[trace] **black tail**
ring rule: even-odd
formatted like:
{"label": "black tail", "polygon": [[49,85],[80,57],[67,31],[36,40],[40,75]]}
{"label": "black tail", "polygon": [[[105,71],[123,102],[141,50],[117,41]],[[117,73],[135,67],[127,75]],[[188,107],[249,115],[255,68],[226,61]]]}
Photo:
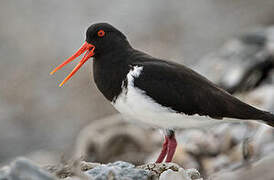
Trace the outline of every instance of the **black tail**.
{"label": "black tail", "polygon": [[266,111],[263,111],[245,103],[236,98],[232,96],[222,96],[226,98],[226,105],[230,108],[226,108],[230,110],[226,111],[225,110],[226,117],[230,117],[234,118],[252,120],[262,120],[262,121],[270,126],[274,127],[274,114],[272,114]]}
{"label": "black tail", "polygon": [[268,112],[263,111],[263,113],[260,118],[259,116],[258,119],[260,119],[264,121],[264,122],[270,126],[274,127],[274,115]]}

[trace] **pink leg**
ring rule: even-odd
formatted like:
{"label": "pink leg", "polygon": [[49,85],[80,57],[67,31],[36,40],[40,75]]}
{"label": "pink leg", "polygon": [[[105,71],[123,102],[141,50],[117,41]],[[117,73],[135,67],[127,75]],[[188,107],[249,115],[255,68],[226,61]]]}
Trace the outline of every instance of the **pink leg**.
{"label": "pink leg", "polygon": [[177,142],[174,133],[170,138],[169,136],[167,148],[168,149],[167,152],[167,157],[165,162],[171,162],[177,146]]}
{"label": "pink leg", "polygon": [[168,147],[169,138],[166,136],[165,135],[165,140],[162,146],[162,150],[158,158],[157,159],[156,163],[161,163],[164,159],[167,153]]}

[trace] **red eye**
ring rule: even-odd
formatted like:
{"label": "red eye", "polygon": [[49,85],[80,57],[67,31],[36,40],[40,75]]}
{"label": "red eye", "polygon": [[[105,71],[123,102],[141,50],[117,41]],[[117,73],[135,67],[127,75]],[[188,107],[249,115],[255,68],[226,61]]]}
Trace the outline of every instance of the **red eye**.
{"label": "red eye", "polygon": [[99,30],[97,34],[98,34],[99,37],[103,37],[105,35],[105,31],[103,30]]}

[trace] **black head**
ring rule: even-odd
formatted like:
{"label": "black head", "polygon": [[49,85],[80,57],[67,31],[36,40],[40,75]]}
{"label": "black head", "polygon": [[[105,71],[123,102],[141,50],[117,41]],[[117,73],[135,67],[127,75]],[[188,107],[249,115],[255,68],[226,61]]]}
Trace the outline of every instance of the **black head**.
{"label": "black head", "polygon": [[125,35],[117,29],[111,25],[107,23],[97,23],[92,25],[87,29],[86,34],[86,42],[95,46],[94,55],[95,57],[104,54],[125,48],[129,47],[129,44]]}
{"label": "black head", "polygon": [[123,52],[125,49],[130,48],[129,42],[127,40],[124,34],[117,29],[115,28],[111,25],[107,23],[97,23],[92,25],[88,28],[88,29],[86,33],[86,41],[78,51],[64,62],[52,71],[51,74],[55,73],[58,70],[85,52],[86,52],[84,56],[78,64],[74,69],[65,79],[59,86],[61,86],[76,73],[79,69],[89,58],[94,57],[96,58],[105,54]]}

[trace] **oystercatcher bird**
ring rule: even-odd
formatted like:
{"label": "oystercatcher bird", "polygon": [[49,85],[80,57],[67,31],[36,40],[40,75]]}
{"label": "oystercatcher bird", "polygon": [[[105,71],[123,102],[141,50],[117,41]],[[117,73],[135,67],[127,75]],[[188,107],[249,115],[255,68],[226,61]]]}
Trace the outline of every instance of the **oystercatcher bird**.
{"label": "oystercatcher bird", "polygon": [[[90,26],[86,33],[86,41],[79,50],[62,64],[51,72],[52,74],[85,52],[85,54],[79,63],[60,85],[61,87],[89,58],[93,57],[93,74],[95,83],[100,91],[123,116],[165,130],[165,142],[163,143],[162,150],[156,162],[161,162],[166,158],[165,162],[170,162],[174,154],[177,145],[174,130],[178,128],[187,128],[204,127],[221,122],[236,121],[228,118],[235,118],[241,120],[260,120],[271,126],[274,126],[274,116],[268,112],[257,109],[237,99],[215,85],[204,77],[192,70],[182,65],[153,57],[132,47],[123,33],[108,23],[98,23]],[[202,117],[207,116],[211,118]]]}

